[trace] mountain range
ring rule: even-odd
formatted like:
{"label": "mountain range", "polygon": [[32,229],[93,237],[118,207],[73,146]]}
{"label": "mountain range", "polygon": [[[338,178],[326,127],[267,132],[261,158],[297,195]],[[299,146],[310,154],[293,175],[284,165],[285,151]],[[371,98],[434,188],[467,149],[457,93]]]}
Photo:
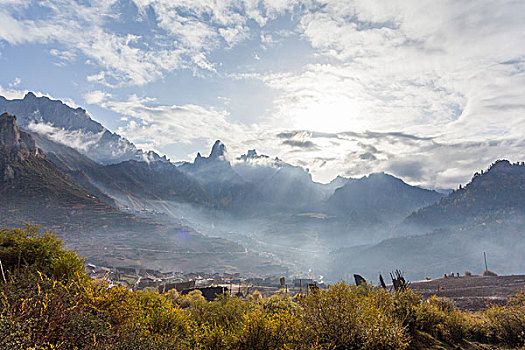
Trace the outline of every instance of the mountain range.
{"label": "mountain range", "polygon": [[487,171],[475,173],[470,183],[454,191],[439,201],[427,207],[422,208],[410,215],[406,220],[406,224],[413,224],[425,228],[438,228],[470,223],[473,221],[479,223],[503,219],[515,214],[525,215],[525,162],[512,164],[507,160],[498,160],[489,167]]}
{"label": "mountain range", "polygon": [[[229,245],[237,252],[254,251],[259,269],[269,271],[259,257],[291,268],[325,273],[336,279],[355,268],[367,273],[383,266],[410,267],[410,261],[425,263],[425,255],[455,258],[466,247],[458,243],[468,234],[482,242],[495,242],[482,235],[492,232],[520,232],[518,223],[525,210],[525,165],[498,160],[487,171],[475,174],[470,183],[446,195],[408,184],[390,174],[378,173],[359,178],[338,177],[328,184],[315,183],[308,170],[262,154],[253,149],[238,157],[230,156],[226,145],[217,139],[207,156],[197,155],[193,162],[173,163],[153,152],[142,151],[129,141],[111,132],[90,117],[84,109],[72,108],[61,102],[29,93],[22,99],[8,100],[0,96],[0,112],[4,112],[0,128],[1,190],[2,201],[0,218],[4,224],[19,224],[26,220],[43,223],[47,227],[60,227],[61,223],[76,223],[75,232],[92,231],[94,227],[130,227],[129,231],[118,230],[119,240],[134,236],[133,250],[142,240],[150,242],[152,247],[161,247],[172,227],[196,227],[206,235],[219,237],[220,253]],[[212,249],[201,234],[189,228],[195,243],[192,249]],[[428,271],[435,273],[448,264],[439,258]],[[111,260],[111,255],[98,251],[93,255]],[[424,266],[414,276],[423,274]]]}
{"label": "mountain range", "polygon": [[[199,269],[218,271],[241,271],[246,274],[256,270],[271,273],[286,271],[286,267],[268,259],[249,252],[237,243],[219,238],[207,237],[188,227],[173,223],[160,214],[156,218],[133,215],[119,210],[108,203],[112,197],[100,198],[75,181],[83,178],[71,176],[59,168],[68,169],[72,175],[78,174],[78,169],[93,167],[106,177],[106,183],[111,187],[113,177],[127,179],[127,183],[118,180],[116,186],[125,192],[125,186],[142,185],[141,176],[148,178],[151,184],[156,182],[170,192],[169,185],[155,179],[155,174],[162,174],[162,167],[171,165],[164,162],[140,163],[132,160],[113,165],[99,165],[72,149],[47,141],[42,144],[60,151],[60,156],[42,151],[31,134],[19,129],[16,117],[4,112],[0,117],[0,222],[2,226],[21,226],[27,223],[40,225],[43,230],[52,230],[64,239],[68,247],[77,251],[96,264],[139,267],[148,266],[160,269],[176,269],[180,271]],[[150,166],[161,168],[150,174],[148,170]],[[184,191],[184,185],[176,184],[175,190]],[[129,164],[133,166],[131,170],[125,168]],[[145,169],[142,174],[137,169]]]}
{"label": "mountain range", "polygon": [[404,270],[410,278],[421,278],[426,275],[433,276],[470,270],[479,272],[483,271],[483,252],[487,252],[492,268],[499,272],[510,273],[522,273],[525,259],[521,253],[525,247],[525,167],[523,162],[513,164],[506,160],[498,160],[486,170],[475,174],[470,182],[430,205],[415,211],[399,225],[398,230],[413,234],[390,238],[376,244],[368,244],[340,249],[332,252],[333,277],[346,274],[344,266],[349,266],[372,278],[379,271],[385,272],[399,268]]}

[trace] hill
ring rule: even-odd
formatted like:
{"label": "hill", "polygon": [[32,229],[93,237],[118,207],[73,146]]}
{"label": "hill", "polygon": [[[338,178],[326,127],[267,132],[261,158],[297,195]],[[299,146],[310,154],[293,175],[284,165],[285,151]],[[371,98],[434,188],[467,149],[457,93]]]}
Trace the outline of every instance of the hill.
{"label": "hill", "polygon": [[335,250],[331,254],[331,264],[333,268],[329,275],[332,279],[350,279],[353,273],[361,274],[375,281],[379,272],[384,274],[397,269],[402,269],[410,280],[422,280],[426,276],[439,277],[446,273],[462,273],[466,270],[479,273],[483,270],[483,252],[487,252],[490,269],[500,274],[517,274],[522,273],[525,262],[522,252],[525,248],[525,234],[523,230],[524,220],[518,217],[502,221],[459,228],[449,228],[437,230],[424,234],[391,238],[376,244],[357,246]]}
{"label": "hill", "polygon": [[512,164],[506,160],[498,160],[489,167],[487,171],[475,174],[470,182],[465,187],[461,187],[439,201],[412,214],[405,220],[405,224],[425,228],[435,228],[476,223],[490,222],[503,219],[514,214],[525,215],[525,163]]}
{"label": "hill", "polygon": [[376,173],[359,179],[353,179],[349,180],[341,187],[335,190],[334,194],[328,199],[327,204],[328,208],[334,212],[357,215],[362,220],[378,220],[387,222],[400,220],[413,211],[417,209],[430,204],[438,200],[442,196],[437,192],[409,185],[400,179],[388,174],[382,173]]}
{"label": "hill", "polygon": [[39,145],[45,152],[49,159],[74,180],[78,184],[110,204],[115,203],[114,198],[119,199],[121,205],[129,206],[133,201],[138,202],[144,199],[163,200],[172,200],[182,202],[198,203],[205,206],[213,205],[213,200],[199,183],[184,174],[173,163],[161,161],[153,161],[149,162],[130,160],[114,164],[103,165],[96,162],[72,148],[54,141],[43,135],[36,133],[31,133]]}

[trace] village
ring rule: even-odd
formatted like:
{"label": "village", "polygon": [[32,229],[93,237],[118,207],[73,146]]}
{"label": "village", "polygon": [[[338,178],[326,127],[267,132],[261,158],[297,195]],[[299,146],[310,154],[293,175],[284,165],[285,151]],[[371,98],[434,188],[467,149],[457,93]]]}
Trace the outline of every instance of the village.
{"label": "village", "polygon": [[85,273],[95,281],[108,283],[110,288],[118,285],[134,290],[154,290],[160,293],[165,293],[175,290],[183,295],[198,289],[207,300],[214,300],[218,295],[229,293],[234,296],[245,297],[257,290],[262,296],[269,296],[279,292],[284,292],[293,296],[299,293],[307,294],[314,288],[326,288],[325,284],[310,278],[292,278],[289,282],[284,276],[274,276],[263,278],[254,277],[246,278],[237,273],[173,272],[163,272],[152,269],[125,267],[97,266],[89,262],[85,266]]}

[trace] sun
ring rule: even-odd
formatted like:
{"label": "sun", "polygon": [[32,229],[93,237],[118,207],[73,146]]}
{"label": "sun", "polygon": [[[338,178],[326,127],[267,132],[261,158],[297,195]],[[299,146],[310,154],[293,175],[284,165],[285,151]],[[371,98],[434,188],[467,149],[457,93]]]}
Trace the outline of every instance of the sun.
{"label": "sun", "polygon": [[327,96],[321,100],[314,100],[296,108],[291,111],[294,126],[296,129],[335,133],[350,130],[355,131],[363,130],[366,126],[361,117],[362,111],[358,103],[346,96]]}

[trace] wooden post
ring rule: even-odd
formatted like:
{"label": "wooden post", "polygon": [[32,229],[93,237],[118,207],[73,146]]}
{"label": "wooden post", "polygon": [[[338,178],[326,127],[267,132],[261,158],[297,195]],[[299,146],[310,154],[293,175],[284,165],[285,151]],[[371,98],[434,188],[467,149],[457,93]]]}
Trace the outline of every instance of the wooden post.
{"label": "wooden post", "polygon": [[6,282],[6,278],[4,272],[3,266],[1,260],[0,261],[0,268],[4,282],[5,284]]}
{"label": "wooden post", "polygon": [[485,266],[485,270],[488,271],[487,262],[486,256],[486,252],[484,252],[484,258]]}

